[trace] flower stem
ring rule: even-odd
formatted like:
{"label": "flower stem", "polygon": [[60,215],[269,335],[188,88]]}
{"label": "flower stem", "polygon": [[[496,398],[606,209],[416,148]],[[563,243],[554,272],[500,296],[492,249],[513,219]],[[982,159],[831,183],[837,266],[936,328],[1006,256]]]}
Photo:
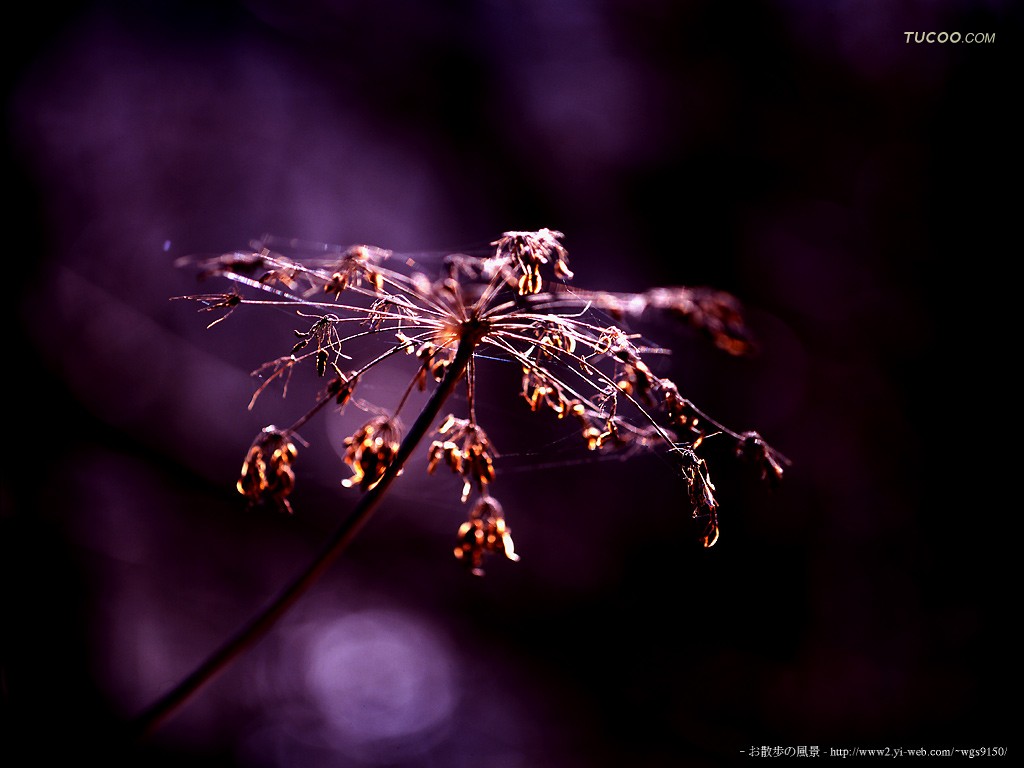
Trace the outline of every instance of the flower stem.
{"label": "flower stem", "polygon": [[446,374],[426,403],[400,445],[397,453],[378,482],[366,491],[352,512],[335,531],[315,559],[262,610],[189,675],[137,717],[132,724],[135,736],[140,739],[152,733],[205,684],[209,682],[243,652],[264,636],[291,606],[319,579],[338,556],[344,551],[371,516],[412,453],[427,434],[472,359],[473,352],[483,335],[481,330],[474,326],[466,328],[451,364],[447,368]]}

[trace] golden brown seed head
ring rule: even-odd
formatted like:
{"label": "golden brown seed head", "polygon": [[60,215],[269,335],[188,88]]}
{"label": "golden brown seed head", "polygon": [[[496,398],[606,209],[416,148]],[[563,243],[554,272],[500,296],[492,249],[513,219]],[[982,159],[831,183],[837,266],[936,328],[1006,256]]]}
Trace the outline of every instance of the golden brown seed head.
{"label": "golden brown seed head", "polygon": [[491,497],[482,497],[470,513],[470,518],[460,526],[458,533],[458,542],[454,550],[455,557],[465,563],[474,575],[484,576],[483,565],[486,557],[495,553],[502,553],[512,562],[518,561],[519,557],[515,552],[510,530],[506,524],[500,504]]}
{"label": "golden brown seed head", "polygon": [[378,416],[368,422],[344,441],[345,449],[343,461],[351,467],[353,472],[352,476],[343,480],[342,484],[346,487],[357,486],[364,491],[372,487],[380,480],[398,452],[400,441],[400,432],[392,420],[385,416]]}
{"label": "golden brown seed head", "polygon": [[249,449],[236,484],[236,489],[253,504],[264,502],[272,502],[282,511],[291,514],[292,508],[287,498],[293,489],[295,477],[291,466],[297,456],[297,449],[288,435],[269,425],[259,435]]}

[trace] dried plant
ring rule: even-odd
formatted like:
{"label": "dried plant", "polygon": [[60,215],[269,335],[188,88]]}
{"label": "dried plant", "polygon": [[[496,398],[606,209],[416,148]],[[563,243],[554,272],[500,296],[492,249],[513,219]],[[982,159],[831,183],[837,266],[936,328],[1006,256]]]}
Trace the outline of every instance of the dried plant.
{"label": "dried plant", "polygon": [[[355,508],[310,567],[265,610],[190,677],[141,717],[140,726],[149,730],[238,653],[270,627],[341,552],[372,512],[414,450],[427,439],[427,472],[445,466],[463,481],[461,501],[470,511],[457,532],[454,555],[479,576],[492,553],[518,560],[501,504],[493,494],[496,452],[477,418],[477,367],[483,359],[502,358],[520,367],[523,408],[572,423],[581,448],[602,453],[664,452],[685,484],[690,516],[702,522],[701,540],[709,548],[719,540],[719,506],[706,460],[697,453],[706,439],[730,440],[736,454],[755,463],[763,477],[773,482],[781,480],[787,460],[754,432],[736,432],[713,420],[682,395],[674,382],[655,374],[643,357],[656,351],[615,323],[656,311],[680,318],[708,336],[717,347],[733,355],[744,354],[752,347],[735,298],[704,288],[659,288],[636,294],[572,289],[568,284],[573,276],[560,231],[507,231],[483,254],[449,253],[431,275],[416,259],[364,244],[303,259],[287,257],[268,237],[249,250],[198,261],[200,278],[223,278],[235,284],[230,292],[185,297],[221,314],[211,327],[241,308],[285,307],[301,321],[288,352],[252,371],[260,381],[249,407],[277,381],[285,393],[294,370],[309,365],[323,382],[310,409],[289,428],[266,427],[249,447],[236,488],[252,504],[268,504],[290,515],[300,429],[326,407],[358,407],[368,414],[364,423],[344,441],[344,461],[352,473],[342,484],[364,492]],[[415,359],[414,372],[398,405],[390,411],[356,397],[360,384],[377,375],[394,376],[386,361],[405,354]],[[402,414],[414,390],[433,391],[403,436]],[[352,366],[348,352],[373,339],[386,341],[361,364]],[[440,415],[460,382],[465,389],[465,414]]]}

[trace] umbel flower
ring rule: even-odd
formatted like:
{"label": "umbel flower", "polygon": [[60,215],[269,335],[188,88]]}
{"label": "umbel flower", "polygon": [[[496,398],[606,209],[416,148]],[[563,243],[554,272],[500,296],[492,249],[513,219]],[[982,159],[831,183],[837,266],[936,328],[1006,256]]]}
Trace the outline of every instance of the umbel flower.
{"label": "umbel flower", "polygon": [[[252,373],[261,380],[249,408],[275,379],[286,388],[296,366],[310,365],[325,382],[310,410],[290,428],[267,427],[248,450],[237,489],[253,503],[269,503],[291,514],[290,496],[295,483],[295,432],[324,407],[355,404],[372,414],[344,443],[344,461],[353,473],[342,484],[366,492],[385,479],[390,466],[399,474],[405,461],[399,417],[412,391],[464,381],[468,411],[463,416],[449,415],[433,428],[436,437],[426,450],[429,473],[443,464],[463,480],[462,504],[476,498],[458,534],[457,556],[482,575],[484,555],[499,551],[516,560],[508,527],[491,489],[497,478],[496,453],[476,417],[476,370],[479,359],[499,357],[516,363],[522,371],[520,397],[528,411],[574,422],[581,446],[600,453],[663,450],[684,483],[690,516],[703,522],[703,545],[712,547],[719,538],[719,508],[706,460],[697,453],[705,439],[733,440],[736,454],[754,462],[763,476],[774,483],[782,477],[787,460],[754,432],[734,432],[706,415],[681,394],[675,382],[657,375],[643,358],[649,349],[618,323],[659,312],[678,318],[706,334],[719,349],[739,356],[752,348],[737,302],[731,295],[705,288],[657,288],[633,294],[569,288],[573,276],[560,231],[506,231],[482,254],[455,253],[444,256],[432,274],[417,259],[365,244],[337,250],[325,246],[312,259],[287,257],[271,237],[256,243],[251,251],[231,253],[199,262],[200,276],[228,278],[237,288],[231,292],[187,297],[202,303],[204,311],[237,312],[240,308],[291,307],[303,326],[295,329],[289,353],[262,365]],[[418,364],[399,405],[390,413],[353,397],[358,383],[383,371],[385,361],[399,354],[414,357]],[[346,352],[371,339],[386,339],[360,366],[343,371],[339,363],[355,359]]]}
{"label": "umbel flower", "polygon": [[[496,357],[517,366],[522,383],[509,394],[520,401],[524,413],[565,421],[583,451],[626,456],[645,451],[662,451],[683,483],[679,504],[700,524],[705,548],[719,541],[719,506],[702,447],[708,440],[731,441],[734,454],[754,463],[764,479],[777,484],[789,462],[754,431],[733,432],[698,409],[670,379],[659,376],[643,357],[662,352],[628,331],[625,322],[659,312],[692,325],[728,354],[744,354],[752,347],[735,298],[706,288],[658,288],[635,294],[569,288],[573,276],[560,231],[506,231],[480,253],[450,253],[432,261],[367,245],[338,248],[265,238],[246,250],[186,263],[198,266],[200,279],[220,278],[232,283],[230,291],[184,297],[199,303],[203,312],[220,313],[210,327],[237,313],[275,308],[295,315],[297,325],[277,356],[252,372],[260,382],[248,406],[277,384],[285,395],[296,369],[309,367],[322,383],[307,412],[286,429],[268,425],[250,445],[236,486],[246,500],[291,514],[300,429],[325,408],[358,408],[368,416],[344,442],[343,462],[351,471],[341,484],[362,494],[316,557],[277,597],[193,672],[146,710],[134,723],[141,733],[149,732],[277,621],[350,543],[411,457],[427,440],[427,471],[433,474],[442,464],[463,481],[460,505],[469,511],[455,533],[454,555],[475,575],[483,575],[487,559],[496,554],[519,560],[504,511],[494,492],[500,481],[499,457],[477,417],[477,366]],[[370,378],[395,375],[390,362],[408,356],[416,361],[398,405],[388,410],[359,396]],[[465,390],[465,411],[441,417],[447,402],[460,386]],[[411,393],[430,392],[406,428]]]}

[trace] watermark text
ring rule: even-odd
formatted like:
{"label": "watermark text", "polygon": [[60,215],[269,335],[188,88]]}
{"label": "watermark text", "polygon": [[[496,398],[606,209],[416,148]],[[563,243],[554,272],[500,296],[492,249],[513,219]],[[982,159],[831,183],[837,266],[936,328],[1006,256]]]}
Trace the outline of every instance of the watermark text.
{"label": "watermark text", "polygon": [[961,43],[972,44],[993,44],[997,41],[995,32],[970,32],[966,33],[956,32],[930,32],[909,31],[904,33],[907,44],[957,44]]}

